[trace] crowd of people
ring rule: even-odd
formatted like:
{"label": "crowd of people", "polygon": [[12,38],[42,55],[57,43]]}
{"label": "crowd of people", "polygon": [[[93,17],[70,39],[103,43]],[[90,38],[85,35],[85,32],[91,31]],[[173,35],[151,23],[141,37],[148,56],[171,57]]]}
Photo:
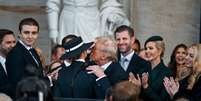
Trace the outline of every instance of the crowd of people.
{"label": "crowd of people", "polygon": [[188,47],[184,44],[178,44],[173,51],[170,57],[170,61],[167,66],[163,61],[163,56],[165,52],[165,42],[161,36],[150,36],[145,42],[144,47],[140,47],[140,41],[136,38],[134,30],[132,27],[125,25],[120,26],[115,30],[113,35],[107,36],[100,36],[96,37],[94,42],[85,43],[81,36],[74,34],[68,34],[62,39],[62,43],[54,46],[51,52],[51,63],[45,64],[43,55],[42,53],[35,44],[39,34],[39,24],[34,18],[23,18],[19,24],[19,33],[18,35],[19,39],[15,39],[14,33],[8,29],[0,29],[0,93],[0,99],[4,99],[8,101],[14,100],[19,101],[52,101],[58,98],[70,98],[71,101],[93,99],[101,99],[107,101],[201,101],[201,44],[196,43]]}

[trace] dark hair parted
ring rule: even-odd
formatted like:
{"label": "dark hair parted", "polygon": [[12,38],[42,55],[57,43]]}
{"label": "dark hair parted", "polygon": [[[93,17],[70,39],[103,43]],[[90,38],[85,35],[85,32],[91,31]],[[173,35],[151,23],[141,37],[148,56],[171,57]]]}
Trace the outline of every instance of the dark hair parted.
{"label": "dark hair parted", "polygon": [[116,33],[123,32],[124,31],[128,31],[128,33],[130,37],[134,37],[134,29],[128,26],[125,25],[121,25],[123,26],[118,27],[115,31],[114,33],[116,38]]}
{"label": "dark hair parted", "polygon": [[14,37],[14,32],[10,30],[6,29],[0,29],[0,43],[2,43],[3,39],[6,35],[13,35]]}
{"label": "dark hair parted", "polygon": [[21,32],[23,24],[24,25],[28,25],[37,26],[38,28],[38,32],[39,30],[39,25],[37,21],[35,19],[31,18],[25,18],[21,20],[19,24],[19,31]]}

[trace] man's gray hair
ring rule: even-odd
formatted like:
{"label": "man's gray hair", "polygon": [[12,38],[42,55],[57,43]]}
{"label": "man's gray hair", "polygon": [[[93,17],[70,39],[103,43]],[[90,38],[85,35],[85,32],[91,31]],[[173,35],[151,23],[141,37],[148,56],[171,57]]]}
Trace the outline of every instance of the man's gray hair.
{"label": "man's gray hair", "polygon": [[101,36],[96,38],[96,43],[102,45],[101,50],[102,51],[106,54],[107,54],[108,57],[107,58],[112,61],[113,61],[113,62],[117,60],[117,47],[115,39],[114,40],[113,36]]}

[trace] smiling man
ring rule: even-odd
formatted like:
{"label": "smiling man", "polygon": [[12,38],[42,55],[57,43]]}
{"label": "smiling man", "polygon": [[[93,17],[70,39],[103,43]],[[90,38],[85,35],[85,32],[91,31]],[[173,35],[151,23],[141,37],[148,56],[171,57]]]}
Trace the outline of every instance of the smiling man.
{"label": "smiling man", "polygon": [[38,77],[43,77],[43,74],[42,65],[38,55],[33,47],[38,37],[39,33],[39,25],[37,21],[35,19],[31,18],[26,18],[22,20],[19,25],[19,40],[14,48],[11,50],[6,59],[6,65],[8,76],[9,83],[12,84],[11,90],[12,88],[13,92],[14,93],[9,96],[14,97],[16,87],[18,82],[29,75],[30,74],[26,71],[27,69],[26,67],[29,65],[34,66]]}
{"label": "smiling man", "polygon": [[151,66],[150,63],[149,63],[137,55],[135,51],[132,49],[132,45],[135,41],[134,31],[133,28],[130,27],[125,25],[121,25],[123,26],[118,27],[115,32],[114,35],[116,40],[119,53],[119,55],[118,60],[122,67],[127,73],[128,75],[131,71],[134,74],[140,74],[140,75],[145,72],[149,72],[151,70]]}

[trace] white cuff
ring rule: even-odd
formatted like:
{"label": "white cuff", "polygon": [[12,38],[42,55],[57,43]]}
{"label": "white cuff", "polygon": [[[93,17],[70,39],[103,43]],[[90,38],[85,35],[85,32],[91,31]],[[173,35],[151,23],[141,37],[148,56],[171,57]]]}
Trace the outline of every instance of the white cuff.
{"label": "white cuff", "polygon": [[50,82],[50,87],[54,86],[53,85],[53,82],[51,76],[47,76]]}
{"label": "white cuff", "polygon": [[96,81],[97,81],[107,76],[105,75],[102,76],[96,79]]}

